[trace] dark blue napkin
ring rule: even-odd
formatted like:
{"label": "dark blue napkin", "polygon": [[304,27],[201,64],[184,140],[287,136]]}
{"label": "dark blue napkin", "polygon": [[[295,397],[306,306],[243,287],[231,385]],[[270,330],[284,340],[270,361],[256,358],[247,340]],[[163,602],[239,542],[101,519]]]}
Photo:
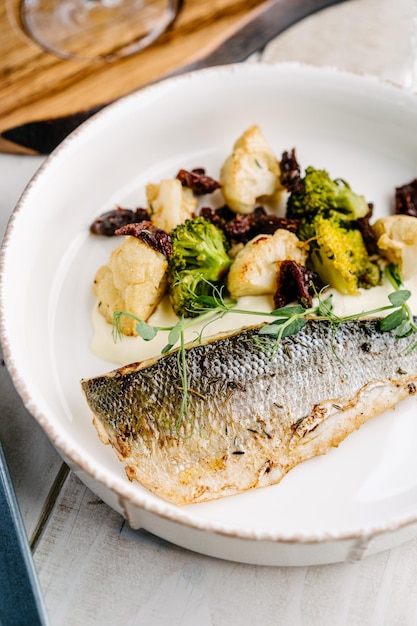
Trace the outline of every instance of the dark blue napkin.
{"label": "dark blue napkin", "polygon": [[12,485],[1,445],[0,446],[0,626],[46,626],[48,623],[39,584],[21,515]]}

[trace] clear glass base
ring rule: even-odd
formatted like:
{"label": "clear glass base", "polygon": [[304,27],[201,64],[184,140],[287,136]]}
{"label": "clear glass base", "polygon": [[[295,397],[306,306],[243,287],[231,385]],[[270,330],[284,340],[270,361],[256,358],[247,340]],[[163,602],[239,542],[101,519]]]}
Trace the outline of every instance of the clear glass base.
{"label": "clear glass base", "polygon": [[23,0],[21,7],[21,21],[26,34],[47,51],[64,58],[81,59],[115,60],[132,55],[147,47],[166,31],[176,17],[180,4],[179,0]]}

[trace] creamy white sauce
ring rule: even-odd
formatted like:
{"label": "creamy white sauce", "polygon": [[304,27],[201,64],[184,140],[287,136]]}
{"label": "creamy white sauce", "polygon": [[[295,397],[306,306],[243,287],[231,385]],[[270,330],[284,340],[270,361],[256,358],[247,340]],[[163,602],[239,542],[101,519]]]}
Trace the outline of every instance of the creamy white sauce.
{"label": "creamy white sauce", "polygon": [[[125,364],[138,361],[157,356],[168,342],[169,331],[159,331],[155,338],[150,341],[146,341],[139,337],[130,337],[124,336],[120,339],[115,340],[112,326],[106,322],[95,305],[92,316],[93,326],[93,335],[91,346],[93,353],[105,360],[119,364]],[[231,312],[212,322],[206,319],[202,322],[197,323],[185,331],[185,338],[187,342],[195,340],[202,331],[204,338],[221,333],[237,330],[245,326],[256,325],[271,319],[268,315],[245,315]],[[172,311],[166,296],[148,321],[150,325],[163,327],[174,326],[178,319]],[[273,308],[273,297],[263,296],[240,298],[237,308],[247,310],[270,312]]]}
{"label": "creamy white sauce", "polygon": [[[164,347],[168,342],[169,331],[160,331],[154,339],[148,342],[139,337],[130,337],[124,336],[120,339],[115,340],[112,326],[103,317],[95,305],[92,315],[93,333],[91,348],[95,355],[116,365],[122,365],[147,359],[159,355]],[[393,286],[386,280],[381,286],[374,287],[368,290],[360,290],[360,295],[350,296],[343,296],[334,290],[329,290],[333,295],[334,313],[341,317],[375,309],[389,304],[388,296],[393,290]],[[246,326],[256,325],[266,321],[271,321],[271,317],[260,315],[243,315],[231,312],[217,320],[208,324],[207,320],[194,326],[186,331],[186,341],[191,341],[197,338],[202,330],[204,338],[221,333],[238,330]],[[147,322],[152,325],[165,327],[174,325],[178,320],[172,311],[167,296],[160,304],[155,312]],[[242,297],[235,308],[254,311],[269,312],[273,310],[273,299],[269,296]],[[417,274],[405,283],[405,287],[410,290],[412,294],[408,302],[413,313],[417,314]],[[381,316],[382,312],[375,315]]]}
{"label": "creamy white sauce", "polygon": [[[333,302],[335,314],[341,317],[363,312],[389,305],[388,295],[394,291],[393,285],[385,278],[382,285],[368,289],[361,289],[359,295],[351,296],[344,296],[334,290],[329,290],[329,293],[333,293]],[[417,315],[417,274],[409,280],[404,282],[404,288],[410,290],[411,294],[410,299],[407,301],[413,313]],[[385,313],[381,312],[374,315],[380,317],[390,313],[390,310]]]}

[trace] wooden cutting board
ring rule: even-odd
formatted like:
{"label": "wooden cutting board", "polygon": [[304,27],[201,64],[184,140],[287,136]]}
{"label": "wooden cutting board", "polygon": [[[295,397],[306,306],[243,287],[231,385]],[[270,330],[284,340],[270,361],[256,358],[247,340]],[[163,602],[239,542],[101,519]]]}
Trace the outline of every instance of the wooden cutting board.
{"label": "wooden cutting board", "polygon": [[65,60],[43,51],[20,31],[18,20],[13,25],[6,12],[6,2],[0,4],[0,38],[2,50],[0,61],[0,132],[36,120],[54,118],[72,114],[106,103],[179,69],[185,64],[208,52],[227,36],[230,29],[236,28],[262,4],[262,0],[190,0],[185,2],[173,28],[148,49],[132,57],[114,62],[100,62]]}
{"label": "wooden cutting board", "polygon": [[[147,84],[194,65],[214,52],[244,26],[250,24],[271,5],[280,5],[284,12],[284,16],[279,15],[283,28],[303,16],[325,6],[342,0],[211,0],[185,0],[174,26],[149,48],[131,57],[113,62],[96,62],[65,60],[43,51],[24,34],[18,23],[18,0],[7,0],[0,4],[0,37],[2,52],[0,59],[0,134],[29,123],[41,121],[52,121],[63,116],[76,116],[83,112],[106,104]],[[0,151],[15,152],[27,152],[24,141],[13,143],[0,137]],[[244,58],[245,50],[241,49],[234,56]],[[248,45],[248,54],[252,51]]]}

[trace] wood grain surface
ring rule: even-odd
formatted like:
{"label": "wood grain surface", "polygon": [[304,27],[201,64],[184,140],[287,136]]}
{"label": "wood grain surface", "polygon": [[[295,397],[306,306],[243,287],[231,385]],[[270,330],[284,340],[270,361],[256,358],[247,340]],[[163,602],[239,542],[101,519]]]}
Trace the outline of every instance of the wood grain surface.
{"label": "wood grain surface", "polygon": [[[39,131],[32,123],[76,116],[71,122],[79,123],[93,110],[141,87],[169,75],[189,68],[243,60],[255,49],[259,49],[259,40],[263,35],[266,42],[287,26],[318,9],[343,0],[207,0],[185,0],[175,23],[160,39],[147,49],[131,57],[112,62],[67,60],[43,51],[23,33],[19,18],[19,0],[8,0],[0,5],[0,35],[2,43],[2,54],[0,58],[0,152],[32,152],[27,147],[46,153],[53,149],[55,137],[49,142],[45,139],[51,126],[42,127],[46,146],[37,146]],[[269,19],[259,23],[257,33],[249,27],[273,7],[275,24]],[[236,33],[241,33],[240,39],[232,41],[234,48],[225,55],[224,44],[236,37]],[[59,120],[52,127],[59,140],[67,128],[59,129]],[[20,133],[9,132],[17,127]]]}
{"label": "wood grain surface", "polygon": [[28,122],[65,116],[109,102],[142,86],[180,69],[185,64],[211,51],[235,29],[251,17],[264,3],[260,0],[192,0],[185,3],[173,27],[148,49],[134,56],[113,62],[94,62],[62,59],[43,51],[20,31],[17,14],[17,5],[13,5],[14,13],[7,15],[5,2],[0,4],[0,36],[2,43],[2,53],[0,61],[0,133],[8,129]]}

